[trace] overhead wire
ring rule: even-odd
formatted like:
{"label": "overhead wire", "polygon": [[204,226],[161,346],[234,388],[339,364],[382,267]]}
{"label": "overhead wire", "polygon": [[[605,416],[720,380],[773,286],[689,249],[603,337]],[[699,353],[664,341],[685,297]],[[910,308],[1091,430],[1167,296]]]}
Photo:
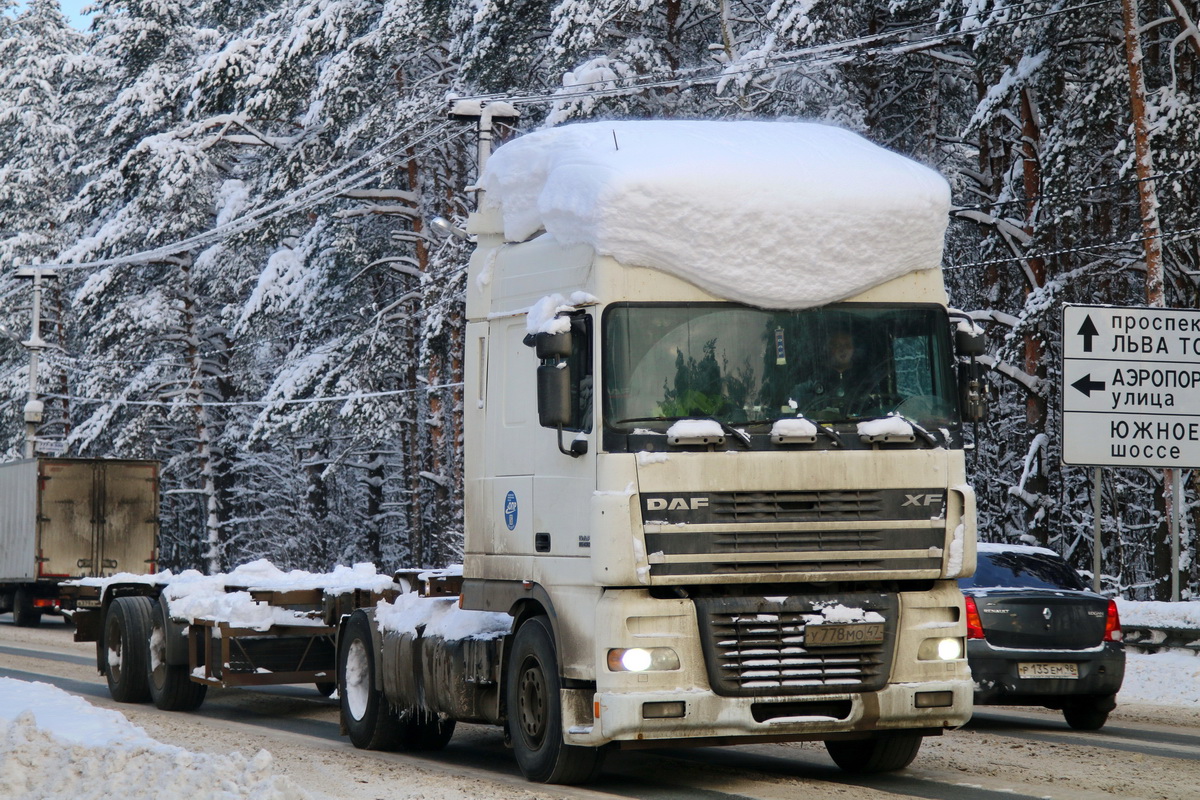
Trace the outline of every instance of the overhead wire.
{"label": "overhead wire", "polygon": [[[594,80],[539,94],[502,94],[492,93],[463,96],[465,100],[502,100],[517,105],[623,95],[651,88],[681,88],[687,85],[716,83],[744,75],[770,73],[797,66],[835,63],[863,56],[904,50],[920,45],[976,34],[981,31],[1023,24],[1113,3],[1116,0],[1092,0],[1080,4],[1013,20],[996,21],[968,30],[950,31],[884,45],[871,43],[897,38],[920,28],[979,16],[972,14],[948,20],[933,20],[874,34],[801,48],[763,58],[759,63],[732,68],[697,67],[673,70],[670,75]],[[1037,4],[1031,1],[1010,8]],[[687,73],[688,77],[678,77],[681,73]],[[852,51],[848,56],[842,51]]]}
{"label": "overhead wire", "polygon": [[983,210],[999,206],[1020,205],[1043,200],[1082,196],[1098,190],[1131,186],[1135,186],[1142,183],[1197,173],[1200,173],[1200,166],[1158,173],[1144,178],[1128,179],[1093,185],[1083,188],[1044,193],[1024,198],[991,201],[973,205],[957,205],[952,207],[951,212],[977,210]]}
{"label": "overhead wire", "polygon": [[1072,247],[1034,253],[1015,254],[1009,256],[964,263],[944,265],[943,269],[960,269],[994,265],[1019,261],[1057,256],[1131,245],[1153,240],[1171,241],[1192,238],[1200,233],[1200,226],[1188,229],[1162,232],[1156,235],[1135,237],[1104,243],[1077,245]]}
{"label": "overhead wire", "polygon": [[[271,202],[256,208],[235,220],[175,242],[127,255],[83,262],[39,264],[34,266],[57,271],[91,269],[112,266],[148,263],[220,241],[228,237],[249,231],[282,214],[305,210],[343,192],[362,184],[375,177],[377,173],[394,154],[380,155],[384,149],[415,128],[416,124],[386,139],[344,165],[327,173]],[[404,148],[411,149],[439,134],[451,125],[453,121],[446,119],[412,141],[404,141]],[[329,179],[367,158],[378,157],[378,160],[327,187],[320,186]],[[450,139],[463,134],[458,130]]]}

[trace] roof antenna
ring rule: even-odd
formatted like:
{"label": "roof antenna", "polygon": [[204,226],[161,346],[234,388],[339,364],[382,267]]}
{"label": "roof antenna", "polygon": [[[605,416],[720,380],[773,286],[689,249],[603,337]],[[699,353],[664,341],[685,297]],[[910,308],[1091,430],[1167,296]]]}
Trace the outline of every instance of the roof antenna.
{"label": "roof antenna", "polygon": [[614,142],[614,146],[615,150],[619,151],[619,145],[617,139],[617,135],[615,129],[613,129],[612,132]]}

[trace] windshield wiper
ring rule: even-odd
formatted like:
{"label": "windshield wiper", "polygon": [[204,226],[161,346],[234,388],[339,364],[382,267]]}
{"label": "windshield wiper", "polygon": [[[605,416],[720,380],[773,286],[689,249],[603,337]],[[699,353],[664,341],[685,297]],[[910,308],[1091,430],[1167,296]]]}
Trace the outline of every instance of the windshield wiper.
{"label": "windshield wiper", "polygon": [[844,441],[839,433],[835,430],[806,416],[802,413],[797,411],[794,417],[786,416],[774,419],[746,421],[743,425],[773,424],[781,419],[801,419],[811,423],[816,429],[818,433],[825,436],[831,440],[835,447],[844,447]]}
{"label": "windshield wiper", "polygon": [[732,425],[713,416],[697,417],[697,419],[707,419],[717,422],[725,432],[731,435],[739,441],[748,449],[752,447],[750,435],[744,431],[734,428]]}
{"label": "windshield wiper", "polygon": [[628,423],[645,422],[671,422],[693,418],[685,416],[647,416],[645,417],[640,417],[626,418],[614,421],[610,424],[619,425]]}

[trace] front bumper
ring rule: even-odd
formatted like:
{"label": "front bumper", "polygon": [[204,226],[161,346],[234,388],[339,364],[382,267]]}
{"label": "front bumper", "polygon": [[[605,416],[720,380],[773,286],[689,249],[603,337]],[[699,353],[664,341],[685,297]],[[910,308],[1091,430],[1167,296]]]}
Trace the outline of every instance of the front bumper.
{"label": "front bumper", "polygon": [[[974,700],[979,704],[1040,705],[1056,707],[1055,698],[1109,695],[1117,693],[1122,685],[1125,666],[1124,648],[1120,642],[1105,643],[1100,649],[1080,651],[1019,650],[995,648],[984,640],[969,640],[967,649],[970,668],[975,685]],[[1075,663],[1078,668],[1079,679],[1041,678],[1029,679],[1019,677],[1018,665],[1022,663]]]}
{"label": "front bumper", "polygon": [[[591,727],[567,727],[566,742],[575,745],[596,746],[611,742],[661,742],[684,739],[763,740],[817,740],[843,738],[884,730],[924,730],[930,733],[966,724],[971,714],[972,682],[965,680],[948,680],[906,684],[892,684],[877,692],[837,695],[774,697],[721,697],[706,689],[653,692],[601,692],[593,695],[598,713]],[[950,693],[950,705],[930,708],[917,708],[917,693]],[[647,718],[647,708],[662,708],[654,704],[682,704],[682,716],[670,718]]]}

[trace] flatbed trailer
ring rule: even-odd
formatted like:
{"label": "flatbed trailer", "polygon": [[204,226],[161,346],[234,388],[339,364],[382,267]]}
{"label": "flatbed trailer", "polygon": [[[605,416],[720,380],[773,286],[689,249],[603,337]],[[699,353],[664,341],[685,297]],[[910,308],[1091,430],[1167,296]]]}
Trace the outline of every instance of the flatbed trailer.
{"label": "flatbed trailer", "polygon": [[338,630],[353,611],[373,608],[382,601],[393,601],[410,586],[417,586],[419,594],[445,597],[457,593],[462,577],[434,573],[419,582],[419,570],[402,570],[392,575],[392,587],[382,590],[269,589],[231,583],[224,586],[225,594],[245,593],[256,607],[269,609],[275,618],[268,626],[249,624],[233,615],[228,619],[172,615],[168,594],[171,576],[120,576],[107,580],[71,582],[62,587],[59,602],[75,623],[74,641],[96,643],[97,670],[105,675],[114,698],[126,703],[152,700],[166,710],[192,710],[201,704],[208,686],[224,688],[312,683],[324,694],[331,695],[336,686]]}

